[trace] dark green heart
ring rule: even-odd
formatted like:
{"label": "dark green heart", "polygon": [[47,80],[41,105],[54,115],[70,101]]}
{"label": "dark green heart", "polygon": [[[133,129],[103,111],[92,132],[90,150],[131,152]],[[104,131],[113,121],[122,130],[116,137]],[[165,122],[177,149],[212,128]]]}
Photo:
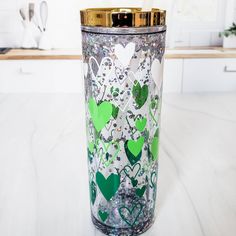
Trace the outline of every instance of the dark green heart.
{"label": "dark green heart", "polygon": [[115,120],[117,118],[119,111],[119,107],[117,107],[114,105],[112,105],[113,110],[112,111],[112,116]]}
{"label": "dark green heart", "polygon": [[132,177],[131,180],[132,186],[135,187],[138,185],[138,180],[136,180],[136,179]]}
{"label": "dark green heart", "polygon": [[146,186],[145,185],[141,188],[137,188],[136,191],[136,195],[140,197],[142,197],[144,194],[146,190]]}
{"label": "dark green heart", "polygon": [[90,186],[90,199],[92,203],[92,205],[94,205],[96,198],[97,194],[97,190],[96,185],[94,181],[91,181]]}
{"label": "dark green heart", "polygon": [[119,212],[120,216],[124,222],[125,222],[130,226],[132,227],[134,225],[141,214],[142,213],[143,205],[140,203],[135,204],[132,208],[132,209],[127,208],[129,207],[123,206],[120,208],[119,207]]}
{"label": "dark green heart", "polygon": [[128,144],[128,140],[127,140],[124,145],[125,150],[127,157],[129,161],[132,166],[136,164],[141,158],[142,154],[142,150],[138,155],[139,156],[135,156],[129,151]]}
{"label": "dark green heart", "polygon": [[106,179],[101,172],[97,172],[96,175],[96,181],[99,188],[101,192],[107,201],[110,201],[113,196],[115,196],[116,192],[117,192],[120,185],[120,175],[114,174],[113,173]]}
{"label": "dark green heart", "polygon": [[104,212],[100,210],[99,211],[98,213],[100,218],[104,223],[106,221],[109,215],[107,212]]}
{"label": "dark green heart", "polygon": [[141,87],[140,83],[136,81],[135,82],[132,91],[133,96],[137,105],[139,109],[144,105],[147,100],[148,96],[148,87],[149,86],[145,85]]}

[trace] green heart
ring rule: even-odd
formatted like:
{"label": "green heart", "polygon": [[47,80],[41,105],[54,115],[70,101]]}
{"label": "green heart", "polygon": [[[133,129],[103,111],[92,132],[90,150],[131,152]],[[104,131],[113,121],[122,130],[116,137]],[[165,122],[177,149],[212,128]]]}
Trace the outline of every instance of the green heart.
{"label": "green heart", "polygon": [[96,181],[101,192],[107,201],[110,201],[113,196],[115,196],[116,192],[117,192],[120,185],[120,175],[113,174],[113,173],[106,179],[103,175],[102,173],[98,172],[96,174]]}
{"label": "green heart", "polygon": [[129,140],[128,143],[128,148],[131,153],[135,156],[137,157],[140,153],[142,150],[144,143],[144,139],[145,141],[144,137],[140,136],[142,137],[139,137],[139,139],[135,141],[136,140]]}
{"label": "green heart", "polygon": [[[137,176],[141,168],[141,164],[139,163],[138,163],[136,164],[132,167],[128,165],[126,165],[123,169],[126,175],[129,179],[133,179],[132,178],[133,177],[134,180]],[[133,173],[132,177],[131,178],[129,172],[130,173],[131,172]],[[138,169],[135,168],[138,166]],[[136,173],[133,172],[136,171]],[[130,170],[127,170],[128,169]]]}
{"label": "green heart", "polygon": [[145,118],[141,119],[137,119],[135,123],[136,128],[140,131],[142,132],[145,128],[146,127],[147,119]]}
{"label": "green heart", "polygon": [[139,82],[135,81],[132,91],[132,93],[136,103],[137,104],[139,109],[144,105],[147,100],[148,96],[148,86],[146,85],[145,84],[142,88]]}
{"label": "green heart", "polygon": [[95,146],[93,142],[91,142],[90,144],[89,142],[88,148],[90,153],[93,153],[94,152],[94,148]]}
{"label": "green heart", "polygon": [[131,164],[132,165],[136,164],[141,158],[142,154],[142,150],[138,155],[139,156],[134,156],[131,152],[128,147],[128,144],[129,140],[127,140],[124,145],[124,148],[128,159]]}
{"label": "green heart", "polygon": [[96,198],[97,194],[97,190],[96,185],[94,181],[91,181],[90,186],[90,197],[92,204],[93,205],[94,205]]}
{"label": "green heart", "polygon": [[155,107],[155,105],[154,107],[152,102],[149,106],[149,113],[151,118],[154,122],[156,126],[158,125],[158,121],[155,116],[155,113],[151,110],[156,108]]}
{"label": "green heart", "polygon": [[159,143],[158,137],[154,137],[151,145],[151,149],[152,157],[153,161],[156,161],[158,157],[158,141]]}
{"label": "green heart", "polygon": [[136,179],[132,177],[131,180],[132,186],[135,187],[138,185],[138,180],[136,180]]}
{"label": "green heart", "polygon": [[142,197],[144,194],[146,190],[146,186],[141,187],[143,188],[137,188],[136,190],[136,194],[137,196]]}
{"label": "green heart", "polygon": [[[116,159],[120,151],[120,146],[119,142],[115,141],[112,141],[108,143],[104,143],[103,140],[98,139],[98,143],[97,143],[98,145],[100,141],[101,142],[103,146],[102,155],[101,153],[100,158],[102,162],[105,166],[105,167],[109,167],[112,162]],[[105,159],[106,155],[110,153],[108,153],[109,148],[113,145],[117,147],[115,153],[114,151],[114,155],[108,160]]]}
{"label": "green heart", "polygon": [[136,222],[142,212],[143,207],[145,207],[140,203],[135,204],[132,208],[132,209],[127,208],[126,206],[121,206],[123,207],[119,208],[119,212],[121,219],[125,222],[130,226],[132,227]]}
{"label": "green heart", "polygon": [[98,215],[99,213],[99,216],[104,223],[107,219],[109,215],[107,212],[102,212],[104,211],[99,210]]}
{"label": "green heart", "polygon": [[113,106],[112,116],[115,120],[117,118],[119,111],[119,107],[116,107],[114,104]]}
{"label": "green heart", "polygon": [[89,109],[91,117],[92,120],[96,130],[98,132],[102,130],[110,120],[110,117],[111,119],[113,109],[112,104],[106,101],[103,102],[99,105],[97,105],[95,100],[92,97],[89,101]]}

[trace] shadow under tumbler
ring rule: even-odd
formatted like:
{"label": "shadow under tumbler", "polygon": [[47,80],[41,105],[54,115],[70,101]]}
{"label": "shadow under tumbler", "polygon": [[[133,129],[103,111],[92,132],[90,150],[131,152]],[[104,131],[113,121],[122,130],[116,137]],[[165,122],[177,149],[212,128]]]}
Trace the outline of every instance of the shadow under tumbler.
{"label": "shadow under tumbler", "polygon": [[86,118],[90,196],[92,219],[93,223],[99,230],[108,235],[138,235],[146,231],[153,224],[155,217],[158,165],[158,154],[163,72],[163,63],[164,59],[166,30],[165,21],[166,12],[159,9],[154,9],[145,12],[138,8],[120,9],[105,9],[88,9],[81,11],[83,59],[84,78],[85,84]]}

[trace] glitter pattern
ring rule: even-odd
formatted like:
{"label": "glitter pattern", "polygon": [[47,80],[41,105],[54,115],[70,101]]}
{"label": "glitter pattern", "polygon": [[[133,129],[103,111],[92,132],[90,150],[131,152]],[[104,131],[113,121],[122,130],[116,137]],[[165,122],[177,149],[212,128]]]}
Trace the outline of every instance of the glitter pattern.
{"label": "glitter pattern", "polygon": [[165,32],[161,32],[142,34],[137,30],[136,34],[124,35],[115,34],[109,35],[90,32],[82,32],[83,40],[83,57],[85,88],[87,133],[88,143],[88,156],[90,183],[90,191],[92,219],[96,227],[107,235],[137,235],[143,233],[153,224],[155,217],[155,209],[157,182],[159,134],[161,105],[163,57],[165,48]]}

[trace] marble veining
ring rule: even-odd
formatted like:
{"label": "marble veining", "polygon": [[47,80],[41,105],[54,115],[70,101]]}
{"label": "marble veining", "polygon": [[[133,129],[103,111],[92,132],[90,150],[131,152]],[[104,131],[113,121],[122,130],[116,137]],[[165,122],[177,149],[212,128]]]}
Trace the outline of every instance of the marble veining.
{"label": "marble veining", "polygon": [[[83,95],[77,94],[0,94],[0,235],[7,236],[75,236],[79,235],[98,236],[102,234],[94,229],[90,219],[86,149],[84,108]],[[159,183],[157,208],[158,214],[154,226],[144,235],[149,236],[232,236],[236,235],[236,153],[235,144],[236,122],[236,94],[230,93],[226,94],[212,94],[165,95],[163,101],[160,160]]]}

